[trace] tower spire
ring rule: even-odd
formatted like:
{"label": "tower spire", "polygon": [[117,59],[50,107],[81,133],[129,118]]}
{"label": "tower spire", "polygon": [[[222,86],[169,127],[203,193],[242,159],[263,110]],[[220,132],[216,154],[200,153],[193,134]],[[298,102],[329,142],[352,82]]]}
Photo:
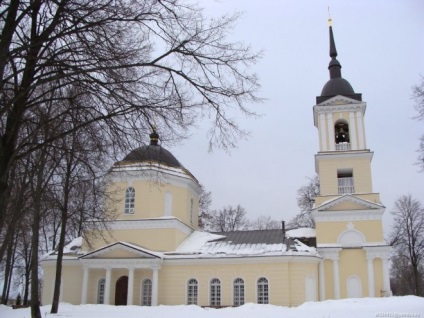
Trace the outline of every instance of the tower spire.
{"label": "tower spire", "polygon": [[341,67],[342,67],[340,63],[337,59],[337,52],[333,33],[332,26],[332,21],[330,17],[328,20],[329,27],[330,47],[330,54],[331,60],[328,67],[330,74],[330,79],[336,78],[340,78],[341,76]]}

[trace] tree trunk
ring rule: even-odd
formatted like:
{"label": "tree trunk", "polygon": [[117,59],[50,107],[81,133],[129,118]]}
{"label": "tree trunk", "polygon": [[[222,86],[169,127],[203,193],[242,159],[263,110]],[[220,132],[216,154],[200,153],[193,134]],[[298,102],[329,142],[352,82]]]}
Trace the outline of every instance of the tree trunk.
{"label": "tree trunk", "polygon": [[38,265],[39,235],[41,214],[40,207],[36,206],[34,210],[34,215],[32,227],[32,233],[31,248],[32,252],[31,259],[31,318],[41,318],[40,305],[39,288]]}
{"label": "tree trunk", "polygon": [[56,264],[56,272],[54,290],[51,311],[50,313],[55,314],[58,312],[60,295],[60,294],[62,267],[63,251],[65,243],[66,231],[67,216],[67,212],[62,212],[62,223],[60,236],[58,248],[58,252]]}
{"label": "tree trunk", "polygon": [[5,271],[4,278],[3,282],[4,282],[2,295],[1,302],[3,305],[7,305],[8,298],[8,294],[9,286],[11,281],[12,269],[12,260],[13,242],[9,240],[6,257]]}

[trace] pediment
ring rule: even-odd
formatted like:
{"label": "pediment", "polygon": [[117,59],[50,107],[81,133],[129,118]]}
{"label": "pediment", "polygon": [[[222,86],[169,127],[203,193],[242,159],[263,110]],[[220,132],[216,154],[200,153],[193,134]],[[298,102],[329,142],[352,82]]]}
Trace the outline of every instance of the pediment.
{"label": "pediment", "polygon": [[162,258],[161,253],[154,252],[139,246],[124,242],[117,242],[112,244],[105,246],[94,251],[88,253],[80,257],[82,259],[100,259],[98,258],[107,259],[160,259]]}
{"label": "pediment", "polygon": [[313,210],[318,211],[350,211],[375,210],[379,210],[384,209],[383,205],[359,198],[350,194],[346,194],[342,196],[329,201],[325,202]]}
{"label": "pediment", "polygon": [[358,104],[362,104],[363,102],[350,98],[341,95],[337,95],[327,100],[322,103],[318,104],[320,106],[334,106],[341,105]]}

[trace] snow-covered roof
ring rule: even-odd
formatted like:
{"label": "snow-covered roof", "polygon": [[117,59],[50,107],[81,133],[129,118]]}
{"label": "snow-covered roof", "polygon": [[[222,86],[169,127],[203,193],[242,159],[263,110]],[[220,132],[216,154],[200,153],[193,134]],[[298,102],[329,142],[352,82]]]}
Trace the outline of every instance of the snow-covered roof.
{"label": "snow-covered roof", "polygon": [[316,230],[313,228],[305,227],[301,227],[303,228],[299,228],[286,231],[286,235],[287,237],[296,238],[305,238],[316,237]]}
{"label": "snow-covered roof", "polygon": [[265,256],[288,255],[309,255],[318,256],[315,247],[310,247],[295,239],[284,237],[284,233],[280,230],[255,230],[253,231],[242,231],[215,233],[200,232],[196,231],[191,234],[174,252],[165,253],[165,258],[182,257],[198,258],[211,257],[222,257]]}
{"label": "snow-covered roof", "polygon": [[[70,254],[72,259],[73,258],[79,254],[79,255],[84,253],[81,252],[82,242],[83,242],[82,237],[78,237],[74,239],[69,243],[64,246],[63,254],[65,260]],[[57,249],[50,251],[43,255],[43,259],[56,258],[57,254]]]}

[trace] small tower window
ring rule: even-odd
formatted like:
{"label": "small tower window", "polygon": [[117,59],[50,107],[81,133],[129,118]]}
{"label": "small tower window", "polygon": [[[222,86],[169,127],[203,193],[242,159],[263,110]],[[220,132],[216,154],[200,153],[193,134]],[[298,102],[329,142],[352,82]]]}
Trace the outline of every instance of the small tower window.
{"label": "small tower window", "polygon": [[125,194],[125,204],[124,213],[127,214],[133,214],[134,212],[135,195],[135,191],[133,187],[128,187]]}
{"label": "small tower window", "polygon": [[351,169],[342,169],[337,171],[338,185],[338,193],[341,194],[354,193],[354,187],[353,170]]}
{"label": "small tower window", "polygon": [[191,199],[190,204],[190,221],[192,225],[194,221],[194,201],[195,200]]}
{"label": "small tower window", "polygon": [[335,137],[336,150],[342,150],[340,151],[346,150],[350,150],[350,144],[349,127],[348,123],[344,120],[340,120],[335,123],[334,129]]}

